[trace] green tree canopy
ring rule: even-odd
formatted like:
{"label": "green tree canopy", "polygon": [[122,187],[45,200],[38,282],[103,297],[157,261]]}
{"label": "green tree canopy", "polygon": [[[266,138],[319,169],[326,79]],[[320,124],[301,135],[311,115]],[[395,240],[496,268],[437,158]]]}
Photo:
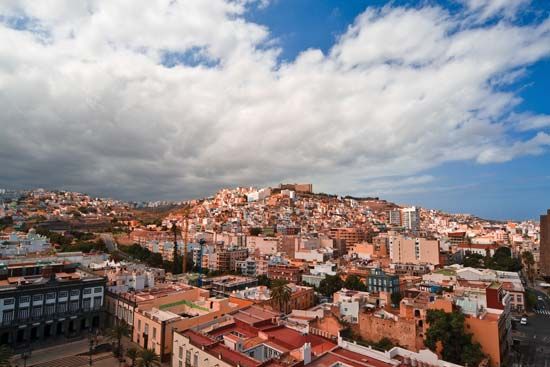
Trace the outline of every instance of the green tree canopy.
{"label": "green tree canopy", "polygon": [[425,345],[432,351],[437,352],[438,342],[441,343],[442,348],[441,353],[443,359],[448,362],[464,365],[477,366],[484,357],[479,344],[472,341],[472,335],[465,332],[464,327],[464,315],[459,312],[447,313],[441,310],[428,310],[427,319],[429,326],[425,336]]}
{"label": "green tree canopy", "polygon": [[290,287],[286,284],[281,282],[279,282],[273,286],[272,285],[271,292],[271,300],[274,307],[281,312],[287,312],[288,304],[290,301],[292,295],[292,291]]}
{"label": "green tree canopy", "polygon": [[143,367],[161,366],[160,365],[160,359],[158,355],[156,354],[154,350],[150,349],[144,349],[139,352],[139,358],[137,359],[138,363],[138,366]]}
{"label": "green tree canopy", "polygon": [[320,282],[319,289],[320,293],[327,297],[332,297],[334,293],[338,291],[342,288],[344,283],[338,274],[334,275],[335,276],[330,275],[326,275],[325,279]]}
{"label": "green tree canopy", "polygon": [[362,291],[366,291],[367,287],[365,283],[356,275],[349,275],[346,279],[343,285],[344,288],[353,290]]}
{"label": "green tree canopy", "polygon": [[263,274],[257,277],[258,281],[258,285],[263,286],[271,287],[271,280],[267,275]]}

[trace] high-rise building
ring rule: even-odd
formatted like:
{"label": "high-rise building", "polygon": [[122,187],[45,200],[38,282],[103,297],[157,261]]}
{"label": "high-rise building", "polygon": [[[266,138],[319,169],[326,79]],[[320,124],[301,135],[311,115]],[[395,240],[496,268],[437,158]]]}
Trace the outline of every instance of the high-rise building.
{"label": "high-rise building", "polygon": [[420,228],[420,215],[419,208],[412,206],[414,207],[404,208],[402,210],[402,226],[411,231],[418,231]]}
{"label": "high-rise building", "polygon": [[540,269],[541,275],[546,277],[550,277],[550,208],[546,214],[540,216]]}
{"label": "high-rise building", "polygon": [[401,210],[399,209],[393,209],[389,211],[389,224],[393,226],[400,226],[402,225],[402,221]]}

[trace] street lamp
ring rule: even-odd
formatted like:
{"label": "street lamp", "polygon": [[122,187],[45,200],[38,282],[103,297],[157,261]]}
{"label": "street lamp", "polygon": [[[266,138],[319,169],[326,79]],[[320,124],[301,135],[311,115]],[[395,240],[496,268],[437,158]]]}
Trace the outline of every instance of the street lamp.
{"label": "street lamp", "polygon": [[91,367],[92,365],[92,354],[94,347],[95,345],[96,347],[98,343],[97,338],[97,336],[90,327],[89,335],[88,333],[89,349],[89,366]]}

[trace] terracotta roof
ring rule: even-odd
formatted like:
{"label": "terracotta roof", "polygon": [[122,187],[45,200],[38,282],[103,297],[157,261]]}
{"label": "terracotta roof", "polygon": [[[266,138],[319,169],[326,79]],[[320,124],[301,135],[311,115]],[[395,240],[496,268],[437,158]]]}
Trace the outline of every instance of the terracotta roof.
{"label": "terracotta roof", "polygon": [[327,353],[312,361],[307,367],[330,367],[339,362],[354,367],[393,367],[393,364],[381,361],[374,358],[340,348],[337,348]]}
{"label": "terracotta roof", "polygon": [[234,366],[251,367],[259,366],[261,363],[249,357],[242,353],[234,351],[228,348],[223,345],[218,344],[209,350],[210,353],[218,358],[221,356],[221,360],[222,360]]}

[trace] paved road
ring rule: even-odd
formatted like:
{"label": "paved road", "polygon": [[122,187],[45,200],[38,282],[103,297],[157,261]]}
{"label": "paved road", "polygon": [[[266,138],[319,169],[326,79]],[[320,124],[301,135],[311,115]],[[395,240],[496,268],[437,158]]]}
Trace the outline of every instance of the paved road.
{"label": "paved road", "polygon": [[516,344],[515,348],[518,352],[514,354],[513,360],[516,366],[550,367],[550,298],[544,292],[534,289],[533,290],[540,299],[537,299],[537,313],[529,317],[527,326],[516,323],[516,329],[512,334],[514,340]]}
{"label": "paved road", "polygon": [[99,235],[107,247],[109,253],[111,253],[119,249],[116,242],[111,233],[103,233]]}

